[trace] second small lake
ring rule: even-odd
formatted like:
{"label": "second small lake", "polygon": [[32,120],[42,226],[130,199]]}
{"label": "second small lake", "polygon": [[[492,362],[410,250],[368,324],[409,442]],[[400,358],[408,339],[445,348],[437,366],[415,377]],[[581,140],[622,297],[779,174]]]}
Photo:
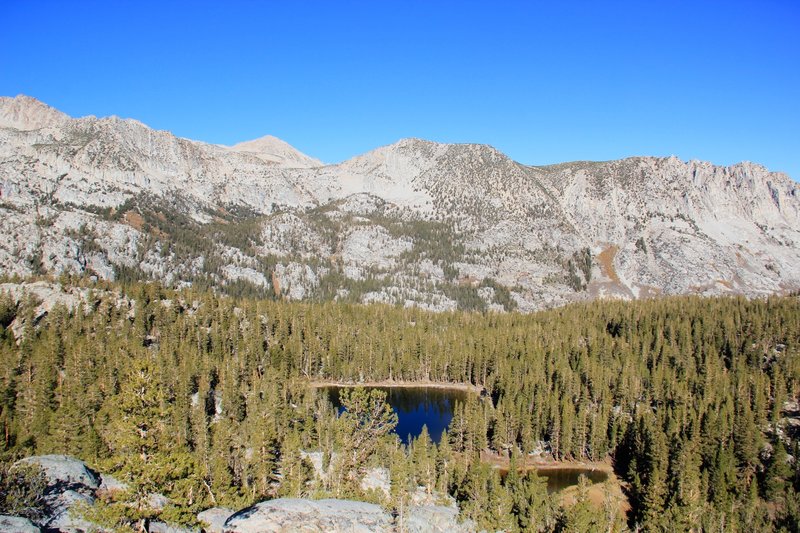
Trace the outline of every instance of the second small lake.
{"label": "second small lake", "polygon": [[[433,442],[439,443],[441,436],[452,420],[456,403],[466,401],[468,392],[450,389],[423,387],[369,387],[370,390],[375,388],[387,392],[387,401],[398,416],[398,424],[394,431],[405,444],[409,444],[411,438],[416,438],[421,434],[423,426],[427,426],[428,431]],[[341,387],[326,387],[321,389],[337,409],[341,409],[339,394]]]}
{"label": "second small lake", "polygon": [[548,492],[553,493],[558,492],[568,487],[578,484],[580,475],[585,475],[591,484],[605,482],[608,478],[608,474],[604,471],[596,469],[595,470],[582,468],[568,468],[548,469],[542,469],[537,472],[539,476],[546,478]]}
{"label": "second small lake", "polygon": [[[608,473],[603,470],[595,468],[564,466],[566,467],[552,468],[553,467],[536,469],[538,476],[546,480],[548,493],[556,493],[571,486],[578,485],[580,476],[582,475],[586,476],[590,484],[600,483],[605,482],[608,478]],[[500,474],[504,479],[508,472],[508,468],[500,468]]]}

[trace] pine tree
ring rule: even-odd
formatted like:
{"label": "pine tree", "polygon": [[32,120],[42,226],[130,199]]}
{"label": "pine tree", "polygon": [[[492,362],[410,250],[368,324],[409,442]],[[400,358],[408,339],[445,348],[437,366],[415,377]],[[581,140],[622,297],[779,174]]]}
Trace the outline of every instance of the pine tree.
{"label": "pine tree", "polygon": [[378,389],[366,390],[362,388],[349,389],[345,388],[340,390],[340,400],[344,410],[337,420],[337,428],[340,450],[332,479],[334,483],[333,489],[337,497],[356,492],[367,462],[378,449],[383,438],[390,434],[397,424],[397,416],[386,401],[386,393]]}
{"label": "pine tree", "polygon": [[412,495],[416,487],[412,470],[412,466],[403,448],[399,447],[392,452],[389,471],[390,475],[390,499],[392,511],[395,516],[398,531],[405,531],[405,525],[408,518],[408,510]]}
{"label": "pine tree", "polygon": [[[128,485],[128,499],[117,503],[117,507],[126,519],[144,521],[160,513],[149,505],[149,498],[156,493],[165,493],[183,504],[185,508],[191,509],[195,502],[185,500],[186,493],[194,484],[194,464],[189,455],[174,447],[169,437],[170,409],[166,392],[157,378],[156,368],[151,359],[146,353],[132,358],[126,377],[122,382],[120,392],[109,399],[107,406],[111,423],[104,437],[114,455],[108,462],[114,473]],[[188,520],[188,514],[182,517]]]}
{"label": "pine tree", "polygon": [[413,440],[410,446],[410,456],[413,466],[417,483],[425,488],[430,495],[435,487],[436,479],[436,449],[431,440],[427,428],[424,424],[420,436]]}
{"label": "pine tree", "polygon": [[513,456],[505,482],[513,502],[512,515],[516,518],[517,528],[521,531],[536,531],[541,532],[554,530],[559,518],[558,505],[548,492],[546,479],[537,475],[536,470],[529,470],[522,476],[517,466],[517,457]]}
{"label": "pine tree", "polygon": [[608,527],[603,518],[603,514],[593,507],[588,495],[590,483],[585,475],[580,475],[578,484],[576,502],[572,505],[565,509],[562,521],[561,531],[565,533],[586,533],[595,532],[599,533],[607,531]]}
{"label": "pine tree", "polygon": [[451,469],[454,463],[454,459],[449,437],[445,430],[441,437],[435,453],[436,461],[435,465],[436,469],[436,490],[443,494],[450,493]]}
{"label": "pine tree", "polygon": [[313,494],[315,477],[314,467],[301,455],[301,444],[298,434],[290,433],[283,442],[279,468],[281,476],[280,485],[277,494],[281,497],[303,498]]}
{"label": "pine tree", "polygon": [[788,454],[782,440],[779,437],[773,447],[773,452],[770,458],[765,475],[765,495],[768,500],[775,501],[779,501],[784,498],[789,485],[788,481],[792,475],[792,470],[788,462]]}

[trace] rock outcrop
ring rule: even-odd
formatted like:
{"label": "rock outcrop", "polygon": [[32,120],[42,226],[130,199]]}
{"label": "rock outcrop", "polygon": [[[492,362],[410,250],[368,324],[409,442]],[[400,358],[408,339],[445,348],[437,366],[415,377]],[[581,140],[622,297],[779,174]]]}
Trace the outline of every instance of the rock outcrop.
{"label": "rock outcrop", "polygon": [[121,493],[129,489],[127,484],[118,480],[113,476],[105,474],[106,475],[101,475],[101,481],[97,491],[110,495],[117,493]]}
{"label": "rock outcrop", "polygon": [[201,533],[201,528],[188,528],[177,526],[173,526],[160,521],[153,521],[149,523],[148,529],[148,533]]}
{"label": "rock outcrop", "polygon": [[284,498],[259,503],[234,514],[224,524],[224,533],[262,533],[291,531],[345,533],[389,532],[393,530],[393,518],[378,505],[361,502],[332,499],[314,500]]}
{"label": "rock outcrop", "polygon": [[57,489],[81,489],[96,490],[100,485],[99,477],[87,467],[85,463],[72,457],[64,455],[44,455],[29,457],[21,460],[16,464],[29,464],[39,466],[43,471],[47,479],[49,487]]}
{"label": "rock outcrop", "polygon": [[236,512],[231,509],[219,507],[214,507],[198,513],[197,518],[203,525],[204,530],[208,533],[223,533],[225,522]]}
{"label": "rock outcrop", "polygon": [[[198,526],[184,527],[169,524],[156,519],[149,522],[148,528],[151,533],[198,533],[202,530],[208,533],[301,532],[367,532],[396,531],[398,527],[410,532],[467,532],[475,529],[471,521],[459,522],[459,512],[454,500],[435,493],[430,494],[420,487],[414,495],[403,517],[396,517],[380,506],[359,501],[332,499],[317,500],[286,498],[265,501],[237,512],[226,508],[216,507],[197,513]],[[45,492],[46,514],[34,523],[26,518],[11,516],[0,516],[0,531],[27,533],[43,530],[76,533],[103,531],[101,527],[82,518],[79,507],[91,506],[103,492],[125,490],[126,486],[110,476],[97,474],[79,460],[65,455],[46,455],[26,458],[16,463],[36,465],[41,468],[48,483]],[[377,494],[389,495],[388,472],[384,469],[371,469],[364,489],[374,489]],[[151,500],[151,509],[163,508],[168,502],[163,495],[153,494]]]}
{"label": "rock outcrop", "polygon": [[92,530],[97,527],[69,511],[78,506],[86,506],[94,504],[96,490],[100,487],[99,477],[81,461],[65,455],[46,455],[26,458],[14,464],[27,464],[39,466],[42,470],[47,480],[47,487],[45,491],[45,500],[48,512],[37,524],[46,530],[55,530],[70,533],[79,533]]}
{"label": "rock outcrop", "polygon": [[7,533],[38,533],[41,531],[39,527],[35,526],[29,519],[15,516],[0,515],[0,531]]}
{"label": "rock outcrop", "polygon": [[409,533],[469,533],[475,531],[474,524],[470,523],[463,524],[458,522],[458,509],[454,507],[435,505],[425,505],[412,507],[403,525],[405,530]]}
{"label": "rock outcrop", "polygon": [[458,517],[458,508],[454,505],[436,505],[426,501],[409,506],[403,517],[394,517],[381,507],[373,504],[348,500],[331,499],[317,500],[283,498],[263,502],[243,510],[229,517],[222,529],[225,533],[243,533],[296,531],[311,532],[375,532],[400,530],[417,533],[467,533],[475,530],[474,524],[470,520],[460,524]]}
{"label": "rock outcrop", "polygon": [[95,499],[92,495],[76,490],[69,490],[61,492],[54,492],[48,498],[50,513],[48,519],[41,524],[46,530],[56,530],[66,533],[80,533],[95,530],[97,525],[81,518],[72,510],[78,508],[85,508],[94,504]]}

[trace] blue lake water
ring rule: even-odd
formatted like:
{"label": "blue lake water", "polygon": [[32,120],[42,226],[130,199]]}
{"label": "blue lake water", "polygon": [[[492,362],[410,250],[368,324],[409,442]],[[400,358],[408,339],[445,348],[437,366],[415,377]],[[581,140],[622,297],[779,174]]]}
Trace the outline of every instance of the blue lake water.
{"label": "blue lake water", "polygon": [[[427,427],[432,440],[438,444],[453,417],[454,409],[457,403],[466,401],[468,392],[448,389],[421,387],[396,388],[374,387],[365,387],[369,389],[376,388],[387,393],[387,401],[398,416],[398,423],[395,432],[406,445],[421,434],[423,426]],[[608,474],[601,470],[587,468],[566,467],[555,469],[540,469],[538,475],[546,479],[548,492],[554,493],[579,483],[579,475],[585,475],[591,483],[602,483],[608,478]],[[340,412],[343,410],[339,398],[339,392],[342,387],[326,387],[320,389]],[[501,469],[501,475],[506,476],[507,469]]]}
{"label": "blue lake water", "polygon": [[[398,424],[394,431],[406,445],[410,442],[410,437],[416,438],[421,434],[423,426],[427,426],[428,431],[432,440],[438,444],[444,431],[452,421],[455,404],[466,400],[468,392],[448,389],[421,387],[394,387],[390,388],[372,387],[386,392],[388,402],[398,416]],[[321,389],[337,409],[342,409],[339,399],[339,393],[340,387],[328,387]]]}

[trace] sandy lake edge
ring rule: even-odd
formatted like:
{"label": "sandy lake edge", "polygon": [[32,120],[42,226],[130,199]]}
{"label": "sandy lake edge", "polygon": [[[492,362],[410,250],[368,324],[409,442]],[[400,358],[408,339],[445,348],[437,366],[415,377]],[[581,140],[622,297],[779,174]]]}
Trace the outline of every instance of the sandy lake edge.
{"label": "sandy lake edge", "polygon": [[308,385],[313,388],[342,387],[394,388],[428,388],[469,392],[480,394],[485,388],[469,383],[447,382],[425,381],[404,381],[386,380],[374,381],[352,382],[329,380],[309,380]]}

